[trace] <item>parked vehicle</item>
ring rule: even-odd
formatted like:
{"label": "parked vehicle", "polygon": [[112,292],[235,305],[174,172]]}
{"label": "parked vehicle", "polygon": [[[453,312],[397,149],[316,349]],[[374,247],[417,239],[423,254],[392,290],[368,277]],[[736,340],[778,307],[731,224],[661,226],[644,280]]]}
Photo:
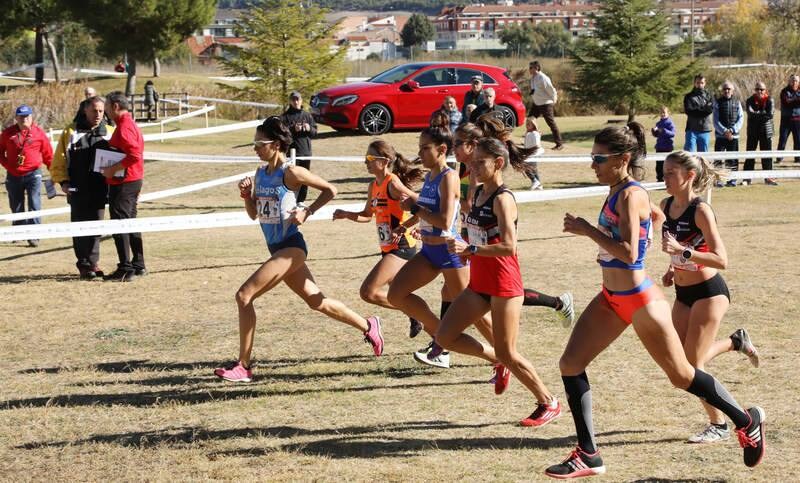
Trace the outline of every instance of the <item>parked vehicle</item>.
{"label": "parked vehicle", "polygon": [[310,104],[312,113],[318,123],[326,124],[338,130],[357,129],[365,134],[378,135],[393,129],[420,129],[428,126],[431,113],[441,106],[445,96],[450,95],[456,99],[460,109],[465,94],[470,88],[472,76],[483,75],[484,88],[491,87],[496,90],[496,104],[501,108],[505,123],[510,126],[520,126],[525,120],[525,109],[520,91],[505,68],[480,64],[449,62],[417,62],[396,66],[363,82],[346,84],[325,89],[313,96]]}

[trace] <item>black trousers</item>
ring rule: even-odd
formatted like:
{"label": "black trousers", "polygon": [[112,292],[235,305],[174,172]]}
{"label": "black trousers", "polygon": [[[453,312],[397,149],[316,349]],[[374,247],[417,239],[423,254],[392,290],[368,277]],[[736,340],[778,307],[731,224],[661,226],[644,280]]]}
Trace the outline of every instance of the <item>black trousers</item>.
{"label": "black trousers", "polygon": [[[800,150],[800,121],[794,121],[790,118],[782,116],[780,120],[779,133],[779,138],[777,150],[785,150],[790,135],[790,133],[793,139],[793,150]],[[800,162],[800,157],[795,157],[795,162]]]}
{"label": "black trousers", "polygon": [[[727,151],[735,152],[739,150],[739,138],[734,138],[729,140],[723,137],[717,137],[715,140],[715,144],[714,149],[716,152]],[[732,171],[738,171],[739,159],[727,159],[725,162],[725,167]],[[723,163],[717,160],[713,163],[716,167]]]}
{"label": "black trousers", "polygon": [[[772,138],[767,136],[765,133],[748,133],[748,137],[746,143],[746,151],[755,151],[757,148],[763,151],[768,151],[772,150]],[[773,170],[773,158],[761,158],[761,165],[763,170]],[[745,171],[754,170],[755,166],[755,159],[745,159],[744,168]]]}
{"label": "black trousers", "polygon": [[[297,202],[299,203],[305,201],[307,194],[308,189],[306,185],[302,185],[297,194]],[[303,167],[310,170],[310,160],[296,160],[296,165]],[[310,156],[310,154],[304,154],[303,156]],[[300,154],[297,154],[297,156],[301,156]]]}
{"label": "black trousers", "polygon": [[554,111],[554,104],[538,105],[531,103],[531,114],[536,118],[543,117],[546,123],[550,129],[554,139],[554,143],[559,147],[563,143],[560,132],[555,120]]}
{"label": "black trousers", "polygon": [[[77,193],[74,193],[69,196],[70,212],[70,222],[93,221],[101,220],[104,218],[105,206],[105,199],[98,199],[98,196],[82,196]],[[95,235],[93,236],[73,237],[73,248],[77,260],[76,265],[79,270],[93,270],[97,267],[99,260],[99,248],[101,235]]]}
{"label": "black trousers", "polygon": [[[142,179],[122,184],[109,186],[109,210],[111,219],[129,219],[136,218],[138,197],[143,184]],[[141,233],[113,234],[119,261],[117,268],[128,271],[145,269],[142,237]]]}

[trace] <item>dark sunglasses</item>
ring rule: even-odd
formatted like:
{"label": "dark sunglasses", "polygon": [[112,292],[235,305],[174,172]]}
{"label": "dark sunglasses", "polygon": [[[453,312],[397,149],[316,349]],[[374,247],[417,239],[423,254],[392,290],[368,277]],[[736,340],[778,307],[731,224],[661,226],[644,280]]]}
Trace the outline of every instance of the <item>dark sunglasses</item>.
{"label": "dark sunglasses", "polygon": [[592,153],[590,156],[592,160],[595,164],[602,164],[608,161],[610,157],[614,156],[618,156],[624,154],[624,153],[597,154]]}

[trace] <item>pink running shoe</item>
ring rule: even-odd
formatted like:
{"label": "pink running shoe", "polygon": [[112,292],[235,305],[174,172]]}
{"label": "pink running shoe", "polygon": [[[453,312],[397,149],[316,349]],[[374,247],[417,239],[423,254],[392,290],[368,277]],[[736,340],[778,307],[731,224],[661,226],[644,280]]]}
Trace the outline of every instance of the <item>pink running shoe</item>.
{"label": "pink running shoe", "polygon": [[510,370],[503,365],[499,363],[495,365],[495,394],[500,395],[506,390],[510,382],[511,375]]}
{"label": "pink running shoe", "polygon": [[380,356],[383,352],[384,340],[381,327],[380,318],[377,316],[371,316],[367,318],[368,330],[364,334],[365,336],[364,341],[372,345],[375,356]]}
{"label": "pink running shoe", "polygon": [[253,375],[252,370],[244,367],[240,361],[236,361],[227,367],[221,367],[214,370],[215,375],[225,380],[232,382],[251,382]]}
{"label": "pink running shoe", "polygon": [[527,418],[520,421],[520,425],[528,427],[541,427],[561,417],[562,412],[560,403],[554,398],[550,404],[537,404],[537,407],[533,413]]}

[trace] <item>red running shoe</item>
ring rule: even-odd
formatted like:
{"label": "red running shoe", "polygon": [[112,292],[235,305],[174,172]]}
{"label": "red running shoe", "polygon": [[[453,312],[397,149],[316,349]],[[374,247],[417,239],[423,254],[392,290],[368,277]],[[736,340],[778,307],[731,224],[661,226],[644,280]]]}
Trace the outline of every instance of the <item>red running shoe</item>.
{"label": "red running shoe", "polygon": [[503,365],[499,363],[495,365],[494,385],[495,383],[495,394],[500,395],[506,390],[510,382],[511,373],[510,370]]}
{"label": "red running shoe", "polygon": [[534,412],[527,418],[520,421],[520,425],[528,427],[540,427],[545,425],[560,417],[562,413],[561,406],[557,399],[553,398],[553,401],[549,404],[538,404]]}
{"label": "red running shoe", "polygon": [[580,447],[576,447],[562,463],[548,467],[545,471],[546,476],[558,479],[569,479],[603,474],[606,470],[598,450],[593,454],[589,454],[583,451]]}

